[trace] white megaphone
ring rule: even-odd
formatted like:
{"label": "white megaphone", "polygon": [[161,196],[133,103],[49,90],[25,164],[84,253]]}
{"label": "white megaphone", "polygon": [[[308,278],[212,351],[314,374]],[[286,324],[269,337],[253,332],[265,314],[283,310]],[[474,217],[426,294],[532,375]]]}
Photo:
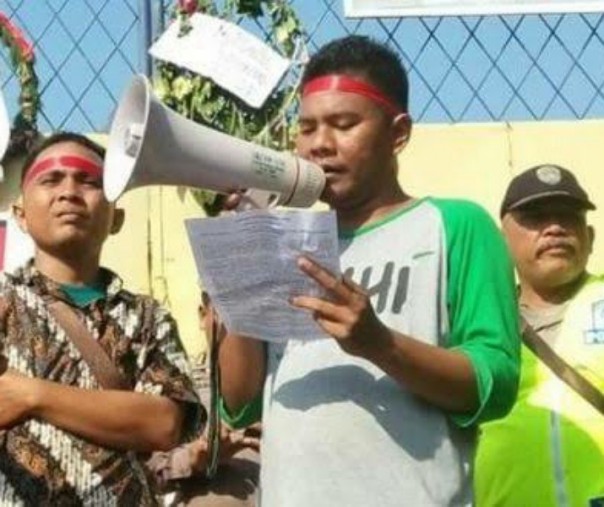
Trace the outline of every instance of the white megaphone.
{"label": "white megaphone", "polygon": [[309,207],[317,201],[325,184],[325,175],[320,167],[286,152],[278,152],[222,133],[189,120],[167,108],[153,95],[149,81],[145,76],[137,75],[118,106],[111,128],[105,163],[104,192],[111,202],[127,190],[147,185],[178,185],[202,188],[222,193],[228,193],[245,189],[257,189],[270,192],[269,204],[299,207]]}

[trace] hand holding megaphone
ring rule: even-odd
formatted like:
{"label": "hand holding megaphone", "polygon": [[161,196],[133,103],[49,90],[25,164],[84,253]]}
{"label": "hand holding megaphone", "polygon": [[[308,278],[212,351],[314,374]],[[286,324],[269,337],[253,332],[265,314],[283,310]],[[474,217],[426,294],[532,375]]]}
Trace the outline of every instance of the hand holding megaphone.
{"label": "hand holding megaphone", "polygon": [[230,193],[240,190],[257,189],[262,192],[252,192],[258,202],[297,207],[309,207],[318,200],[325,184],[325,177],[321,168],[288,152],[280,152],[239,139],[191,121],[166,107],[153,95],[150,84],[145,76],[140,75],[135,77],[119,105],[111,129],[105,164],[104,189],[107,197],[111,202],[129,189],[149,185],[175,185],[202,188],[222,193]]}

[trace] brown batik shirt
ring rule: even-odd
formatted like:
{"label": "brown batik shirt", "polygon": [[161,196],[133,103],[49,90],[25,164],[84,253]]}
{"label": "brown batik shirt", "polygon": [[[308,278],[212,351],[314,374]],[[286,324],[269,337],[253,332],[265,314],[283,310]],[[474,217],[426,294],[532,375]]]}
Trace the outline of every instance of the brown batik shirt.
{"label": "brown batik shirt", "polygon": [[[138,506],[155,505],[155,500],[139,459],[133,452],[124,452],[99,446],[37,419],[30,419],[7,430],[0,430],[0,505],[55,506],[89,505],[110,506]],[[122,289],[121,280],[113,273],[103,269],[102,274],[106,283],[106,297],[76,310],[135,392],[165,396],[185,404],[187,416],[185,438],[193,437],[198,431],[200,409],[174,320],[152,298],[133,294]],[[50,314],[45,301],[54,298],[67,299],[59,286],[35,270],[31,263],[13,275],[5,275],[0,281],[0,289],[4,302],[0,318],[0,351],[8,358],[9,366],[22,374],[84,389],[101,389],[100,385],[78,351]]]}

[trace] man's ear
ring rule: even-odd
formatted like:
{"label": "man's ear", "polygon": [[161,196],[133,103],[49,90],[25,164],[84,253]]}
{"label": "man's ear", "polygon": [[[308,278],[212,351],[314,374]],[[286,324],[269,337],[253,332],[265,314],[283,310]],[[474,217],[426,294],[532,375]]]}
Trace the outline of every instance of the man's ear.
{"label": "man's ear", "polygon": [[27,221],[25,217],[25,214],[22,201],[22,197],[19,197],[17,201],[12,205],[11,210],[14,217],[19,227],[24,233],[28,233]]}
{"label": "man's ear", "polygon": [[401,113],[393,118],[392,122],[393,140],[393,154],[398,155],[403,151],[410,139],[412,128],[412,120],[409,114],[405,113]]}
{"label": "man's ear", "polygon": [[588,235],[589,247],[589,251],[591,254],[593,250],[593,246],[595,238],[595,230],[593,226],[589,225],[587,229]]}
{"label": "man's ear", "polygon": [[110,234],[113,235],[119,233],[123,226],[125,219],[125,213],[124,209],[120,208],[115,208],[113,215],[113,219],[110,230]]}

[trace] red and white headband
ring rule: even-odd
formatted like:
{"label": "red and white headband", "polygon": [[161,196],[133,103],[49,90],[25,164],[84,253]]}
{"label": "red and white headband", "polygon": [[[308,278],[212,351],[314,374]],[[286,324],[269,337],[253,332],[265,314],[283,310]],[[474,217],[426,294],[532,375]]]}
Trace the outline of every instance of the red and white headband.
{"label": "red and white headband", "polygon": [[60,156],[56,157],[48,157],[37,162],[28,170],[22,183],[22,189],[30,182],[41,174],[50,170],[61,168],[66,168],[75,170],[89,174],[91,176],[102,179],[103,173],[103,168],[101,164],[90,159],[78,156]]}
{"label": "red and white headband", "polygon": [[302,93],[302,97],[315,93],[325,91],[338,91],[357,94],[368,98],[381,106],[395,116],[406,113],[378,88],[364,81],[345,75],[327,75],[310,80],[304,87]]}

